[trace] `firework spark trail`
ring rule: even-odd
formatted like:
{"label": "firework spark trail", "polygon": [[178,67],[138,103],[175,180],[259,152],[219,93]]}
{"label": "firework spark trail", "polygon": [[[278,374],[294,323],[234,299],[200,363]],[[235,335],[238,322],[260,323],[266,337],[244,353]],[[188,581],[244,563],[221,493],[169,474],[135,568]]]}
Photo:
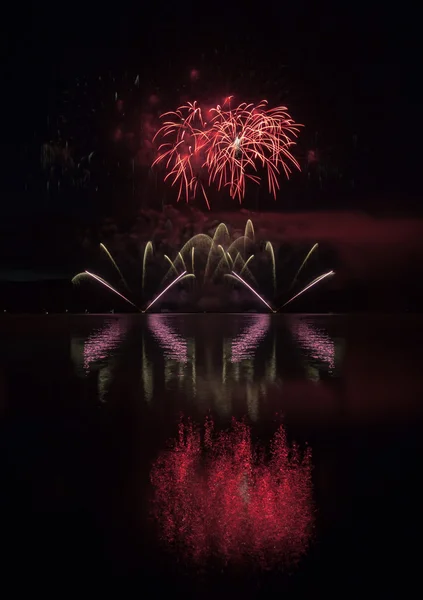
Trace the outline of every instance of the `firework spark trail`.
{"label": "firework spark trail", "polygon": [[318,243],[315,243],[306,256],[298,270],[291,284],[289,289],[292,289],[296,282],[300,273],[305,265],[312,254],[318,247]]}
{"label": "firework spark trail", "polygon": [[216,228],[212,238],[211,239],[211,244],[208,255],[205,269],[204,278],[207,279],[209,275],[210,270],[212,261],[216,254],[215,249],[217,250],[227,245],[226,241],[230,239],[229,232],[227,227],[224,223],[220,223]]}
{"label": "firework spark trail", "polygon": [[234,271],[232,271],[233,276],[234,276],[240,281],[258,297],[261,301],[263,303],[270,309],[273,313],[276,312],[250,285],[241,277]]}
{"label": "firework spark trail", "polygon": [[[196,248],[201,257],[205,253],[209,253],[212,242],[212,238],[206,234],[201,233],[195,235],[188,240],[179,251],[181,255],[186,256],[187,260],[190,252],[191,252],[191,260],[193,266],[194,264],[194,256],[191,251]],[[162,279],[162,286],[168,280],[172,272],[172,268],[169,269]],[[175,266],[180,260],[179,255],[174,260]]]}
{"label": "firework spark trail", "polygon": [[255,235],[253,223],[249,218],[246,223],[244,234],[244,237],[251,240],[253,243],[255,240]]}
{"label": "firework spark trail", "polygon": [[247,267],[249,262],[254,258],[254,254],[252,254],[247,260],[242,267],[241,271],[240,271],[239,275],[242,275],[244,271]]}
{"label": "firework spark trail", "polygon": [[233,261],[232,258],[228,252],[223,247],[222,256],[215,268],[213,274],[212,273],[211,280],[212,280],[219,274],[226,264],[226,266],[231,270],[233,265]]}
{"label": "firework spark trail", "polygon": [[253,244],[255,240],[255,235],[253,223],[252,223],[251,219],[248,219],[246,223],[244,234],[244,255],[246,254],[247,248],[246,249],[247,244],[247,240],[251,240]]}
{"label": "firework spark trail", "polygon": [[239,261],[241,264],[241,268],[245,262],[242,257],[240,252],[238,252],[235,257],[233,264],[233,265],[234,270],[237,266]]}
{"label": "firework spark trail", "polygon": [[222,245],[220,244],[219,243],[218,247],[222,252],[223,258],[224,258],[228,268],[229,269],[231,268],[229,264],[228,257],[230,258],[230,255],[227,255]]}
{"label": "firework spark trail", "polygon": [[82,279],[86,278],[90,278],[89,277],[86,272],[76,274],[71,280],[71,283],[74,285],[80,285]]}
{"label": "firework spark trail", "polygon": [[268,240],[265,247],[265,251],[269,252],[271,256],[272,266],[272,273],[273,283],[274,293],[276,293],[277,286],[276,271],[276,267],[275,256],[273,247],[272,243]]}
{"label": "firework spark trail", "polygon": [[178,275],[178,271],[174,263],[170,258],[168,255],[164,254],[164,259],[168,261],[170,263],[171,267],[171,269],[176,273],[174,274]]}
{"label": "firework spark trail", "polygon": [[144,250],[143,261],[142,282],[142,289],[144,290],[145,283],[146,267],[146,262],[149,254],[153,255],[153,248],[152,243],[150,240],[146,245]]}
{"label": "firework spark trail", "polygon": [[110,284],[100,277],[88,271],[85,271],[85,275],[86,274],[96,280],[119,296],[138,310],[140,309],[132,302],[122,294],[110,285]]}
{"label": "firework spark trail", "polygon": [[141,311],[144,313],[161,297],[165,294],[165,292],[169,290],[173,285],[182,279],[182,278],[186,273],[186,271],[182,273],[174,280],[147,306],[145,310]]}
{"label": "firework spark trail", "polygon": [[187,273],[180,278],[180,282],[186,279],[195,279],[195,274],[191,273]]}
{"label": "firework spark trail", "polygon": [[321,275],[315,279],[305,287],[305,288],[295,295],[284,304],[283,304],[281,308],[283,308],[286,306],[309,289],[324,279],[335,274],[336,273],[332,270],[329,272]]}
{"label": "firework spark trail", "polygon": [[209,201],[203,185],[201,182],[201,189],[209,211],[211,210]]}
{"label": "firework spark trail", "polygon": [[225,267],[230,271],[233,267],[233,261],[230,255],[220,243],[217,247],[221,252],[222,255],[213,272],[211,276],[209,277],[212,282],[221,272]]}
{"label": "firework spark trail", "polygon": [[[246,236],[241,236],[233,241],[228,248],[227,253],[230,259],[233,269],[235,268],[234,266],[237,262],[241,262],[241,271],[245,271],[245,273],[254,285],[257,285],[257,281],[250,270],[245,264],[244,258],[241,253],[241,249],[245,247],[246,243],[251,241],[250,239],[245,237]],[[231,256],[230,252],[233,252],[235,256],[235,261]]]}
{"label": "firework spark trail", "polygon": [[182,252],[178,252],[178,255],[182,263],[184,269],[186,272],[187,268],[185,262],[181,253]]}
{"label": "firework spark trail", "polygon": [[[271,310],[275,312],[272,308],[256,290],[258,286],[249,268],[249,264],[255,256],[251,253],[248,259],[244,259],[243,252],[247,244],[253,244],[252,250],[258,246],[253,242],[254,228],[252,223],[249,219],[245,228],[246,235],[238,237],[232,243],[226,224],[220,223],[216,228],[213,237],[206,234],[197,234],[191,237],[182,247],[173,262],[166,254],[164,257],[170,267],[164,277],[160,287],[168,286],[144,309],[147,310],[175,283],[185,278],[190,266],[192,270],[191,276],[195,275],[195,263],[199,260],[201,277],[200,286],[201,291],[201,283],[212,282],[223,271],[229,271],[224,275],[234,282],[241,282],[247,287]],[[136,308],[138,307],[101,277],[86,271],[75,276],[72,280],[72,284],[77,284],[84,278],[90,277],[95,279],[109,289]],[[313,286],[335,272],[331,271],[316,278],[297,294],[288,300],[281,308],[287,305]],[[146,263],[149,255],[153,255],[153,247],[150,240],[144,248],[142,282],[144,290],[146,275]],[[267,242],[264,250],[270,253],[274,288],[276,288],[276,277],[275,256],[272,244]],[[297,272],[294,282],[312,254],[319,245],[314,243]],[[206,274],[216,259],[218,261],[213,273],[210,277]],[[100,248],[105,251],[115,266],[114,260],[103,243]],[[169,283],[167,279],[171,277],[173,273],[176,278]],[[198,259],[195,255],[196,249],[198,253]],[[116,264],[116,268],[121,274]],[[243,277],[247,277],[247,281]]]}
{"label": "firework spark trail", "polygon": [[252,259],[254,255],[250,256],[246,262],[240,252],[238,252],[233,263],[233,269],[234,271],[238,265],[238,275],[242,275],[245,270],[245,276],[248,276],[255,286],[257,282],[252,273],[248,267],[248,263]]}
{"label": "firework spark trail", "polygon": [[100,247],[106,254],[112,263],[119,275],[126,288],[130,293],[131,291],[121,271],[116,262],[109,251],[103,243],[100,243]]}
{"label": "firework spark trail", "polygon": [[210,109],[208,122],[204,121],[201,109],[196,102],[179,107],[176,111],[163,114],[161,118],[166,119],[154,138],[162,140],[158,148],[158,155],[152,166],[163,163],[167,172],[165,180],[171,179],[173,185],[179,184],[178,199],[184,194],[187,202],[196,196],[199,183],[209,210],[209,203],[202,180],[208,180],[208,184],[214,183],[218,189],[228,186],[231,198],[238,198],[240,203],[245,195],[247,179],[259,185],[262,178],[256,174],[259,167],[266,169],[269,191],[275,198],[279,188],[278,177],[282,170],[288,178],[291,172],[290,164],[300,170],[299,164],[288,149],[295,143],[299,129],[287,112],[286,107],[267,109],[267,101],[263,101],[256,105],[243,103],[232,109],[230,104],[231,98],[227,98],[222,106]]}

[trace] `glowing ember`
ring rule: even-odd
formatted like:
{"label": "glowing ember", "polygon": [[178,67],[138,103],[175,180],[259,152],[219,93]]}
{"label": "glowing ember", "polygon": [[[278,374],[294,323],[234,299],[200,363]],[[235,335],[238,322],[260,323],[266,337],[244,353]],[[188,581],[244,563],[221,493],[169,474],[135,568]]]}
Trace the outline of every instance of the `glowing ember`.
{"label": "glowing ember", "polygon": [[196,562],[202,562],[214,556],[229,564],[251,559],[265,569],[278,565],[290,565],[298,561],[308,548],[313,524],[313,513],[310,450],[301,456],[296,446],[289,447],[283,427],[279,428],[273,439],[269,461],[265,461],[264,454],[252,446],[250,428],[234,419],[231,430],[214,434],[212,421],[207,420],[203,442],[198,431],[190,424],[180,424],[179,435],[172,448],[161,455],[153,466],[151,477],[155,492],[153,504],[155,516],[160,526],[163,540],[174,549]]}
{"label": "glowing ember", "polygon": [[228,186],[231,198],[237,198],[241,202],[245,195],[247,179],[259,185],[262,179],[257,173],[260,167],[267,172],[269,192],[275,196],[279,187],[278,178],[282,170],[287,178],[291,172],[291,165],[300,170],[299,164],[288,149],[295,144],[294,139],[297,135],[299,126],[289,116],[286,107],[268,108],[265,99],[257,105],[243,103],[231,109],[231,96],[223,104],[209,110],[205,116],[197,102],[190,103],[160,117],[165,120],[154,139],[162,139],[158,149],[158,155],[152,166],[163,163],[167,172],[165,180],[171,179],[173,185],[178,185],[178,201],[184,194],[187,202],[196,196],[197,190],[201,189],[209,209],[210,208],[203,182],[215,183],[219,189]]}

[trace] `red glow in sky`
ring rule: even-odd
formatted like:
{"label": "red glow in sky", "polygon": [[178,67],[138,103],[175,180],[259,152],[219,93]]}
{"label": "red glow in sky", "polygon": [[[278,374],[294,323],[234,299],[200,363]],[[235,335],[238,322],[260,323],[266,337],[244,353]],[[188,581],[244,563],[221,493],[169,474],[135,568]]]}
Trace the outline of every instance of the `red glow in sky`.
{"label": "red glow in sky", "polygon": [[149,97],[149,101],[150,105],[155,106],[160,102],[159,96],[156,94],[151,94]]}
{"label": "red glow in sky", "polygon": [[200,74],[198,70],[194,68],[190,71],[190,77],[191,81],[197,81],[199,78]]}
{"label": "red glow in sky", "polygon": [[276,432],[271,445],[270,458],[266,460],[262,451],[252,445],[250,427],[233,419],[231,430],[214,434],[213,422],[207,419],[203,441],[199,431],[190,423],[180,423],[178,438],[171,449],[161,454],[153,466],[151,478],[154,488],[154,514],[159,524],[163,540],[174,550],[188,558],[201,563],[214,556],[220,558],[225,564],[251,560],[266,568],[294,564],[306,551],[309,544],[313,523],[313,513],[310,450],[302,456],[296,446],[289,447],[283,426]]}

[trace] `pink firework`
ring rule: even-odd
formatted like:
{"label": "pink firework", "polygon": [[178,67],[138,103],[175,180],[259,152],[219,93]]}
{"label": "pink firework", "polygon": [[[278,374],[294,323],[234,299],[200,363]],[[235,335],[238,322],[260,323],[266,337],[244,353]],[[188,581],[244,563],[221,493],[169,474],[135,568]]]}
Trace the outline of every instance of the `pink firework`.
{"label": "pink firework", "polygon": [[286,107],[268,108],[265,100],[256,105],[243,103],[235,108],[231,109],[231,97],[227,97],[223,104],[209,110],[206,118],[196,102],[178,108],[176,112],[162,114],[162,119],[167,119],[154,138],[163,140],[158,149],[158,156],[152,166],[163,162],[168,172],[164,180],[172,178],[172,185],[179,184],[178,201],[185,191],[186,201],[194,197],[200,188],[210,209],[203,182],[207,180],[209,186],[213,183],[220,189],[227,186],[231,197],[236,198],[241,202],[245,195],[247,179],[259,185],[262,179],[258,173],[259,169],[266,170],[269,192],[275,196],[279,187],[278,178],[282,171],[288,178],[293,168],[301,168],[289,149],[294,145],[299,128],[289,116]]}

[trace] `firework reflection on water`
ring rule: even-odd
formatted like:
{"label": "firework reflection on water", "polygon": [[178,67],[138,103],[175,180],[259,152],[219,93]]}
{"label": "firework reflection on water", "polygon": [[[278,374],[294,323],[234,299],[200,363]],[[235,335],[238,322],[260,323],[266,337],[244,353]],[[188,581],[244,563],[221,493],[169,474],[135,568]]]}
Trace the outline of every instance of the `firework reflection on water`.
{"label": "firework reflection on water", "polygon": [[310,450],[301,453],[296,445],[288,446],[284,428],[280,427],[272,440],[269,459],[252,444],[250,427],[233,419],[231,429],[215,434],[212,420],[206,420],[204,436],[189,422],[180,424],[178,438],[174,440],[171,448],[160,455],[153,466],[151,480],[154,488],[153,511],[163,542],[172,550],[197,563],[204,563],[213,556],[227,565],[250,561],[265,569],[291,567],[305,554],[310,543],[314,517],[313,511]]}

